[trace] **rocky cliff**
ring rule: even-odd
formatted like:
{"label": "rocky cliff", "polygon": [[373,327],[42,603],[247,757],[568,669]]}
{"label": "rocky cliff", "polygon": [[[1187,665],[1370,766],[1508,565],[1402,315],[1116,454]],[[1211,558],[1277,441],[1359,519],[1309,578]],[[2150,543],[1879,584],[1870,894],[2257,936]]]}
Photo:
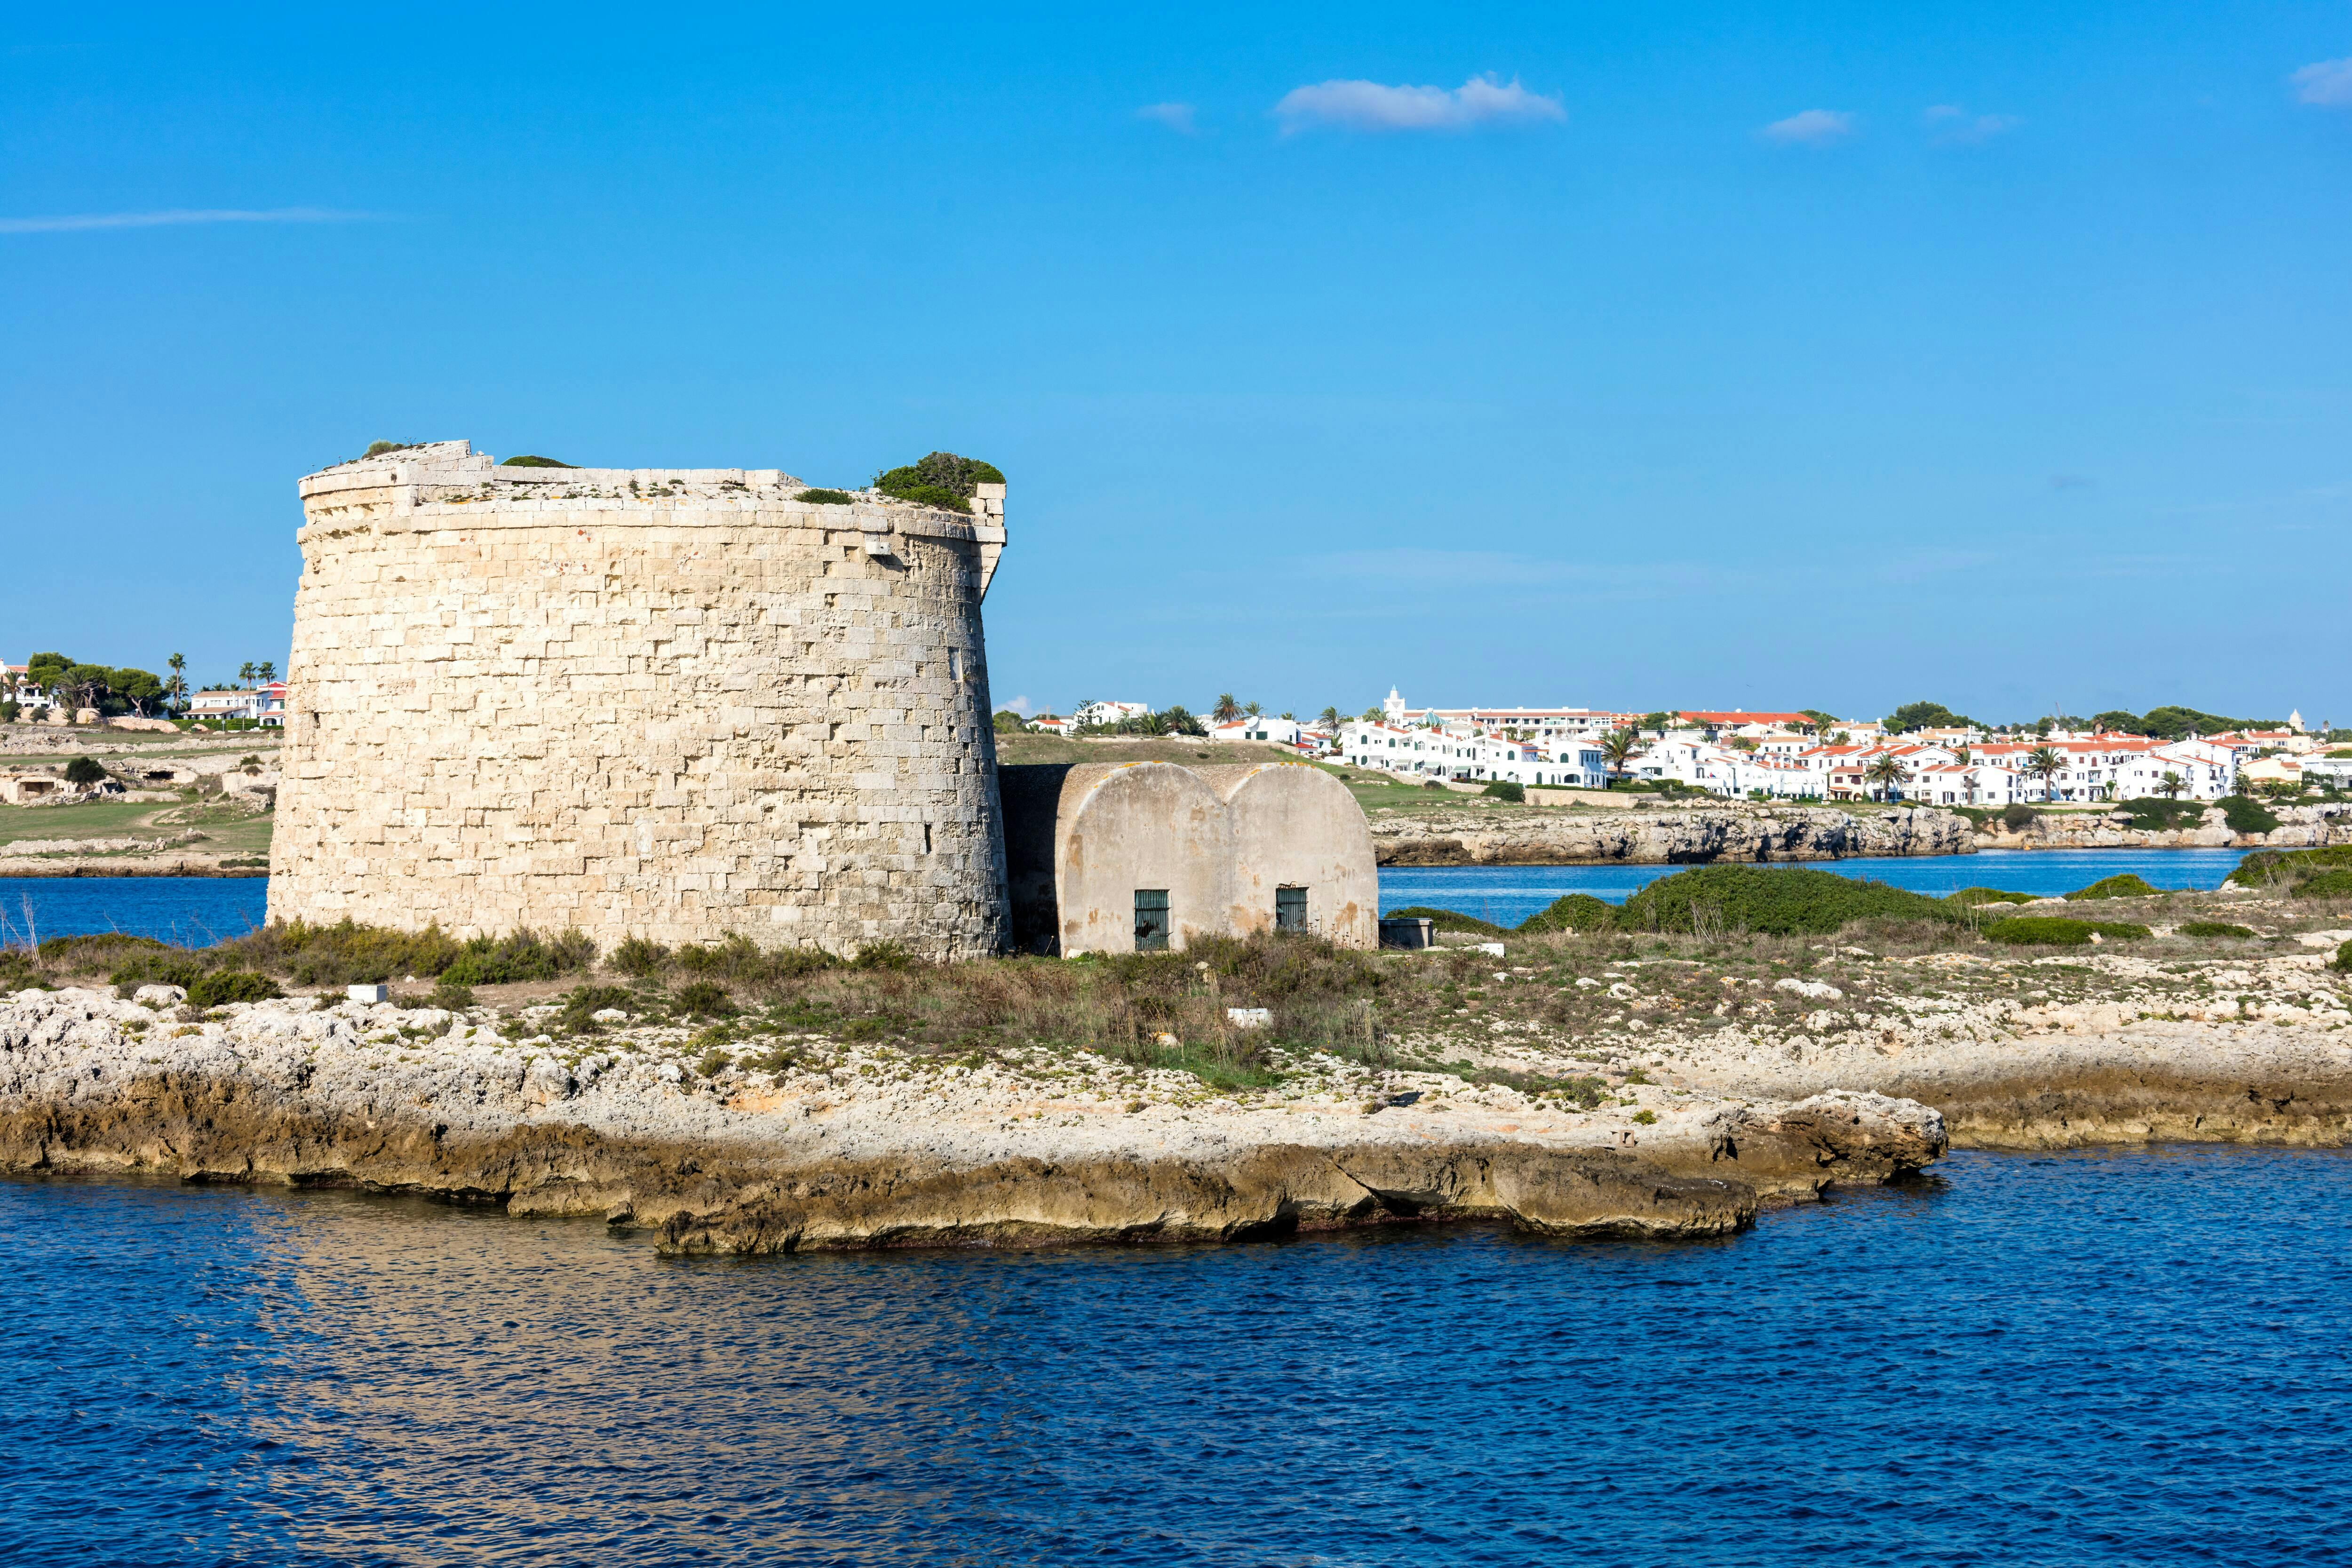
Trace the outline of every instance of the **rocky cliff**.
{"label": "rocky cliff", "polygon": [[1966,818],[1925,807],[1855,813],[1832,808],[1726,804],[1701,808],[1585,815],[1546,809],[1513,811],[1477,807],[1378,817],[1370,824],[1376,857],[1382,865],[1649,863],[1703,864],[1725,861],[1800,861],[1869,856],[1930,856],[1972,852],[1977,841]]}
{"label": "rocky cliff", "polygon": [[2022,831],[2010,832],[1994,817],[1976,836],[1977,846],[1987,848],[2107,848],[2263,847],[2295,848],[2352,843],[2352,803],[2271,807],[2281,826],[2267,832],[2240,834],[2231,830],[2220,805],[2206,808],[2197,824],[2166,831],[2132,827],[2128,812],[2053,811],[2042,813]]}

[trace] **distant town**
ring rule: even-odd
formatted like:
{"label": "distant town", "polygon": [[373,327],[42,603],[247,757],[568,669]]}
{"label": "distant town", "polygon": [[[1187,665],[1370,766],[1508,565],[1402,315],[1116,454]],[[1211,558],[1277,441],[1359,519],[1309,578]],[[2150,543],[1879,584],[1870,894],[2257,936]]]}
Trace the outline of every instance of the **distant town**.
{"label": "distant town", "polygon": [[2232,719],[2180,707],[2046,717],[2027,724],[1983,725],[1932,702],[1911,703],[1878,719],[1843,719],[1818,710],[1612,711],[1585,708],[1414,708],[1393,688],[1383,703],[1349,719],[1331,707],[1311,719],[1269,714],[1223,695],[1200,718],[1181,706],[1155,710],[1141,702],[1087,700],[1067,715],[998,715],[998,724],[1075,737],[1187,733],[1215,742],[1255,742],[1301,755],[1432,784],[1578,790],[1642,787],[1763,801],[1871,801],[1978,807],[2152,799],[2210,801],[2248,793],[2291,798],[2311,789],[2331,795],[2352,786],[2352,734],[2307,726],[2298,710],[2282,721]]}
{"label": "distant town", "polygon": [[279,728],[285,721],[288,689],[272,661],[247,662],[235,679],[194,684],[186,678],[184,657],[174,653],[166,662],[167,674],[79,661],[59,652],[35,653],[23,664],[0,663],[0,723],[103,724],[120,728],[182,727]]}

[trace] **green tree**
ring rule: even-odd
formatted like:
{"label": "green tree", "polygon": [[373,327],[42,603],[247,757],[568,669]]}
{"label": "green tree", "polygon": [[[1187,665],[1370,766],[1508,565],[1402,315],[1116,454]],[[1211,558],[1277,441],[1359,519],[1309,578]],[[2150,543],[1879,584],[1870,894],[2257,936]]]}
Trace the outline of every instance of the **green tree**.
{"label": "green tree", "polygon": [[2105,710],[2093,716],[2091,721],[2092,726],[2098,731],[2126,733],[2141,733],[2144,721],[2141,717],[2127,710]]}
{"label": "green tree", "polygon": [[1157,733],[1178,735],[1204,736],[1207,731],[1201,720],[1181,705],[1173,705],[1152,717],[1161,725]]}
{"label": "green tree", "polygon": [[2021,771],[2028,778],[2038,778],[2042,784],[2045,802],[2051,799],[2051,781],[2065,765],[2064,757],[2053,747],[2043,745],[2033,748],[2022,760]]}
{"label": "green tree", "polygon": [[1244,712],[1247,717],[1255,718],[1262,715],[1263,710],[1261,704],[1255,701],[1251,701],[1244,705]]}
{"label": "green tree", "polygon": [[1821,710],[1806,709],[1799,710],[1813,721],[1812,728],[1816,733],[1826,733],[1828,730],[1838,722],[1835,716]]}
{"label": "green tree", "polygon": [[2158,793],[2168,800],[2176,799],[2186,789],[2186,783],[2177,772],[2168,771],[2162,775],[2158,785]]}
{"label": "green tree", "polygon": [[1942,704],[1922,700],[1902,705],[1885,719],[1887,732],[1899,733],[1931,728],[1974,728],[1974,721],[1962,715],[1957,714]]}
{"label": "green tree", "polygon": [[1375,723],[1382,721],[1385,717],[1384,710],[1376,704],[1368,708],[1359,716],[1361,721],[1368,723]]}
{"label": "green tree", "polygon": [[63,672],[57,683],[57,689],[68,705],[78,710],[98,708],[110,690],[109,679],[112,672],[103,667],[92,665],[75,665]]}
{"label": "green tree", "polygon": [[164,683],[152,673],[133,667],[109,670],[107,682],[114,695],[131,706],[133,711],[144,716],[149,703],[158,700],[164,695]]}
{"label": "green tree", "polygon": [[1019,733],[1024,722],[1020,715],[1009,710],[1000,710],[992,715],[992,728],[997,734]]}
{"label": "green tree", "polygon": [[1218,724],[1229,724],[1241,718],[1243,710],[1234,694],[1227,692],[1219,695],[1213,709],[1212,717]]}
{"label": "green tree", "polygon": [[1657,731],[1662,734],[1675,724],[1675,715],[1669,710],[1658,710],[1646,715],[1642,721],[1641,728],[1646,731]]}
{"label": "green tree", "polygon": [[101,765],[93,758],[84,755],[73,757],[65,768],[64,776],[68,783],[85,787],[105,781],[109,775]]}
{"label": "green tree", "polygon": [[251,661],[247,661],[240,666],[238,676],[239,683],[249,688],[252,683],[256,673],[256,665]]}
{"label": "green tree", "polygon": [[1334,704],[1326,708],[1318,716],[1318,722],[1328,730],[1336,731],[1342,721],[1342,715]]}
{"label": "green tree", "polygon": [[45,692],[54,689],[66,672],[78,662],[60,653],[53,652],[34,653],[27,661],[26,678],[37,689]]}
{"label": "green tree", "polygon": [[1869,763],[1864,772],[1865,781],[1877,787],[1876,799],[1885,800],[1899,796],[1900,787],[1907,779],[1907,773],[1901,762],[1891,753],[1881,753]]}
{"label": "green tree", "polygon": [[1637,731],[1629,728],[1614,731],[1604,739],[1600,747],[1601,753],[1612,777],[1612,783],[1623,774],[1635,752],[1640,749],[1640,740]]}
{"label": "green tree", "polygon": [[273,661],[264,660],[257,667],[257,673],[259,683],[266,685],[275,681],[277,678],[277,669]]}
{"label": "green tree", "polygon": [[184,707],[187,688],[184,677],[186,661],[184,654],[173,652],[167,660],[167,666],[173,673],[167,688],[171,700],[177,706]]}

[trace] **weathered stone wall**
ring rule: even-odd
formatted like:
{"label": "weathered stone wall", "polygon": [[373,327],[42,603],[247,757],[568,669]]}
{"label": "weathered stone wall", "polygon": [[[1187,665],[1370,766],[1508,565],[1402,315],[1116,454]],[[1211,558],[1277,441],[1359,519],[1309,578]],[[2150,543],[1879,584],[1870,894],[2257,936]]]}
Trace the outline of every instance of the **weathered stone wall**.
{"label": "weathered stone wall", "polygon": [[968,517],[900,503],[800,504],[800,482],[777,471],[498,468],[457,441],[340,466],[304,479],[303,562],[289,677],[297,700],[285,743],[268,905],[271,918],[441,926],[458,935],[578,926],[608,945],[632,933],[671,943],[744,933],[766,945],[813,944],[844,952],[887,939],[943,957],[997,950],[1007,933],[1003,838],[980,605],[1003,539],[1001,487]]}

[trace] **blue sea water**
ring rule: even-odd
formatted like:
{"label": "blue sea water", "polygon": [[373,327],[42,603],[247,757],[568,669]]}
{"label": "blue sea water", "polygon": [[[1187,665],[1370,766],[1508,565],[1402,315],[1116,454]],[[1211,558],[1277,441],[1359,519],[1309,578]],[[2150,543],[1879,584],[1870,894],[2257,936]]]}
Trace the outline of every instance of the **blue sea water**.
{"label": "blue sea water", "polygon": [[58,936],[118,931],[191,946],[203,946],[242,934],[264,923],[267,881],[261,878],[129,877],[125,878],[0,878],[0,946]]}
{"label": "blue sea water", "polygon": [[[2097,849],[2090,850],[1993,850],[1954,856],[1848,859],[1803,863],[1812,868],[1942,896],[1974,885],[2042,896],[2064,894],[2110,876],[2134,872],[2159,889],[2214,889],[2237,867],[2245,851],[2234,849]],[[1690,868],[1674,865],[1605,866],[1381,868],[1380,879],[1382,910],[1422,905],[1450,909],[1499,924],[1516,925],[1561,896],[1580,892],[1619,903],[1652,881]]]}
{"label": "blue sea water", "polygon": [[[29,930],[43,937],[113,931],[198,946],[242,933],[263,923],[267,882],[263,879],[95,878],[88,879],[0,879],[0,944],[22,942]],[[1976,884],[2040,894],[2060,894],[2120,872],[2136,872],[2160,888],[2217,888],[2243,854],[2231,849],[2117,850],[1990,851],[1962,856],[1813,862],[1815,868],[1940,895]],[[1618,903],[1652,880],[1686,868],[1673,866],[1386,868],[1380,872],[1381,909],[1435,904],[1509,926],[1569,892],[1585,892]]]}
{"label": "blue sea water", "polygon": [[48,1179],[0,1182],[0,1560],[16,1564],[289,1563],[1488,1564],[2295,1564],[2352,1556],[2352,1163],[2340,1152],[2179,1148],[2042,1158],[1958,1154],[1914,1183],[1769,1215],[1748,1234],[1696,1244],[1565,1243],[1486,1226],[1419,1226],[1226,1247],[929,1252],[679,1262],[593,1222],[550,1222],[381,1196]]}

